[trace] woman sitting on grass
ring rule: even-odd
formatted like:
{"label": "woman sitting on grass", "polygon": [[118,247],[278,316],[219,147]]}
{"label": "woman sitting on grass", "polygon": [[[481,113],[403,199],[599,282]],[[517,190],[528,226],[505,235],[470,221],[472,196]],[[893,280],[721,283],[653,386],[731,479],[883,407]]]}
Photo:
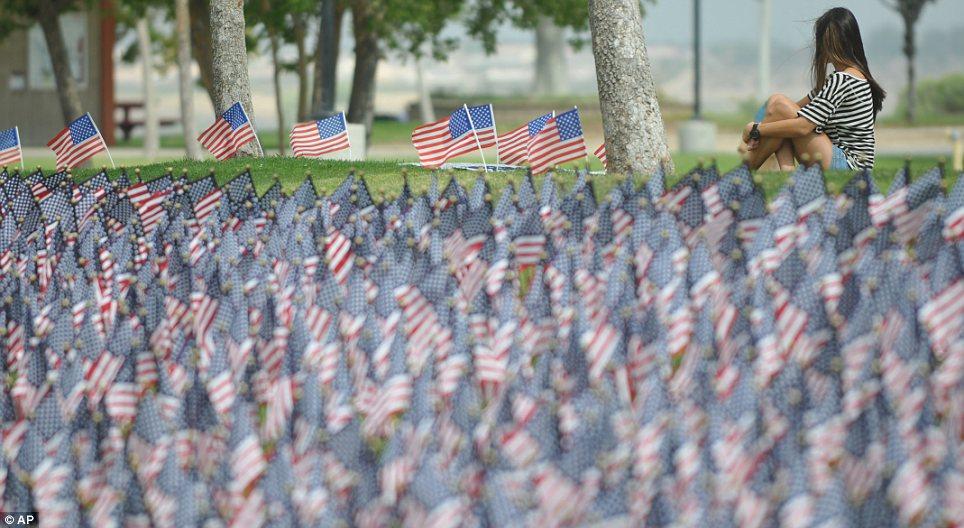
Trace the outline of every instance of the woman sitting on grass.
{"label": "woman sitting on grass", "polygon": [[[852,12],[845,8],[839,7],[828,10],[815,23],[815,48],[812,66],[814,89],[802,99],[795,102],[780,93],[767,100],[763,122],[751,122],[744,128],[740,151],[746,151],[750,168],[757,169],[774,154],[781,170],[788,171],[794,169],[794,162],[805,157],[821,160],[824,170],[853,170],[873,167],[875,152],[874,124],[886,94],[871,74],[865,54],[858,24]],[[832,63],[835,71],[828,75],[827,70]]]}

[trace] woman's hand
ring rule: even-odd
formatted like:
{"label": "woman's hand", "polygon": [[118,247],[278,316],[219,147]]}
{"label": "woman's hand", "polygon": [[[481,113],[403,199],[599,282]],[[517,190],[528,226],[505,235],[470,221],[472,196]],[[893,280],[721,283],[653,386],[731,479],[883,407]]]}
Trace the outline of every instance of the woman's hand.
{"label": "woman's hand", "polygon": [[742,134],[742,138],[743,142],[747,145],[747,150],[753,150],[759,145],[759,140],[750,138],[750,133],[754,125],[754,122],[749,122],[745,127]]}

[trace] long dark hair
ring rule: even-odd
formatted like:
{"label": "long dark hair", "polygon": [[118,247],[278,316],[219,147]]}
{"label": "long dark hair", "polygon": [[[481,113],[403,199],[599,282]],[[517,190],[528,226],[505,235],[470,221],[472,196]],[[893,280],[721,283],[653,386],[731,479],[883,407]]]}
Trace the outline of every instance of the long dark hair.
{"label": "long dark hair", "polygon": [[825,84],[827,65],[832,63],[843,64],[860,70],[868,82],[871,89],[875,114],[881,110],[886,93],[872,76],[865,53],[857,20],[851,11],[842,7],[836,7],[827,11],[816,20],[814,27],[815,44],[812,68],[812,78],[817,91]]}

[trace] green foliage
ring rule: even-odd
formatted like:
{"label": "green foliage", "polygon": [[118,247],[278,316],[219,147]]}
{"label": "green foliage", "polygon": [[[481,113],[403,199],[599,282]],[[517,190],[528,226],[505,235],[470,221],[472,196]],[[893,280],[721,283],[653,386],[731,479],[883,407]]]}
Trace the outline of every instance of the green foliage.
{"label": "green foliage", "polygon": [[[964,73],[954,73],[941,78],[927,80],[919,83],[917,89],[917,111],[922,115],[944,115],[949,114],[964,115]],[[904,113],[907,103],[907,93],[905,89],[901,94],[900,113]]]}
{"label": "green foliage", "polygon": [[93,0],[0,0],[0,42],[15,30],[29,28],[40,16],[45,3],[52,12],[62,13],[74,10],[86,5],[91,5]]}

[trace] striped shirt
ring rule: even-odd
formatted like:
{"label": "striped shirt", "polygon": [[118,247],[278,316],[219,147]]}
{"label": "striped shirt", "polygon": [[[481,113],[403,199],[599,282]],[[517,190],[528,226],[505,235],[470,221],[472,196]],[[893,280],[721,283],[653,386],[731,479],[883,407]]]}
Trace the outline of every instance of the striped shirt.
{"label": "striped shirt", "polygon": [[844,153],[851,169],[873,168],[875,153],[875,139],[874,132],[875,118],[873,98],[869,82],[844,72],[835,72],[827,78],[824,86],[809,93],[810,102],[798,111],[798,116],[803,117],[816,125],[815,132],[826,134],[834,145],[840,148]]}

